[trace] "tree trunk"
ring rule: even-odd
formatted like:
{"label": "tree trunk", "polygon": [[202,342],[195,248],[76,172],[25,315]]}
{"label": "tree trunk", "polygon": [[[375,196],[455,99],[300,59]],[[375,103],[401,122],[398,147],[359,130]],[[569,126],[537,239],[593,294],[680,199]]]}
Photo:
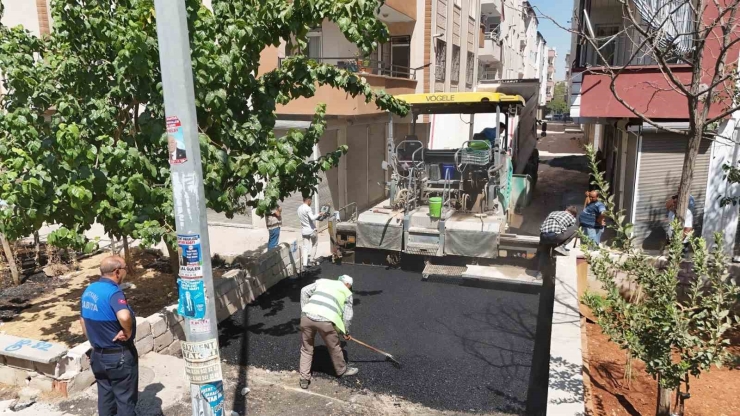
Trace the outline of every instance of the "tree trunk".
{"label": "tree trunk", "polygon": [[169,261],[172,272],[176,280],[178,278],[179,272],[180,263],[179,254],[176,246],[172,246],[166,243],[166,245],[169,257]]}
{"label": "tree trunk", "polygon": [[116,245],[116,238],[111,234],[109,234],[110,242],[110,250],[112,255],[116,255],[117,254]]}
{"label": "tree trunk", "polygon": [[21,284],[19,271],[18,270],[13,251],[9,243],[4,235],[0,234],[0,238],[3,248],[8,264],[14,284],[17,286]]}
{"label": "tree trunk", "polygon": [[128,240],[127,236],[123,236],[123,240],[124,257],[127,267],[127,272],[132,273],[134,269],[128,242]]}
{"label": "tree trunk", "polygon": [[41,265],[40,248],[40,237],[38,231],[34,231],[33,235],[34,239],[35,250],[34,255],[34,259],[37,266],[37,267]]}
{"label": "tree trunk", "polygon": [[685,219],[686,213],[689,206],[689,199],[694,172],[694,167],[696,159],[698,155],[702,137],[703,123],[695,124],[695,131],[689,138],[687,149],[684,160],[678,195],[678,200],[676,210],[676,216],[682,224]]}
{"label": "tree trunk", "polygon": [[79,270],[79,264],[76,250],[71,248],[67,248],[66,251],[73,270]]}
{"label": "tree trunk", "polygon": [[656,412],[656,416],[671,416],[671,390],[665,388],[660,385],[661,378],[659,375],[658,380],[658,394]]}

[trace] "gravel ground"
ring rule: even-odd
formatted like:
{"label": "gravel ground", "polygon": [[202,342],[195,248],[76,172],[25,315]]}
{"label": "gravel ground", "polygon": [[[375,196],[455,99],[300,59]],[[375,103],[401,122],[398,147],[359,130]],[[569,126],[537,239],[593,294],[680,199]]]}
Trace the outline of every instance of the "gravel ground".
{"label": "gravel ground", "polygon": [[[434,409],[456,411],[524,413],[534,341],[538,295],[477,288],[451,284],[422,282],[420,274],[367,266],[324,264],[320,277],[335,278],[342,273],[355,277],[355,319],[350,332],[357,338],[392,354],[404,365],[401,369],[395,368],[381,356],[351,342],[346,349],[349,358],[360,370],[359,376],[338,380],[344,386],[398,396]],[[245,311],[220,324],[221,334],[222,358],[231,364],[249,365],[272,370],[297,370],[299,351],[298,329],[300,310],[299,297],[300,289],[313,280],[286,280],[276,286]],[[333,373],[328,354],[318,338],[313,370],[316,377],[332,377]]]}

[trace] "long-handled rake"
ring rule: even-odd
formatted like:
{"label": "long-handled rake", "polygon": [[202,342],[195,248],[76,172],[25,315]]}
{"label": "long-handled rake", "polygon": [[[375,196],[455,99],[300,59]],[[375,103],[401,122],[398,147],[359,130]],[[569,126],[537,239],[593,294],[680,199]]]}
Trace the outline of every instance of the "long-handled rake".
{"label": "long-handled rake", "polygon": [[373,351],[383,355],[385,356],[387,360],[392,361],[393,365],[399,368],[401,367],[401,363],[396,360],[392,355],[374,347],[367,344],[353,337],[352,336],[351,340]]}

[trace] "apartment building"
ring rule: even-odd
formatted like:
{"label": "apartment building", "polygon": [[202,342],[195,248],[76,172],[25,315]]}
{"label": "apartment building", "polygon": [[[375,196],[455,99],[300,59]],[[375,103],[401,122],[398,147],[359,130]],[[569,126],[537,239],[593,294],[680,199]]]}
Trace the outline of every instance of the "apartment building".
{"label": "apartment building", "polygon": [[555,77],[556,68],[555,67],[557,59],[557,52],[555,48],[548,48],[547,53],[547,65],[546,76],[546,101],[549,102],[553,99],[554,95]]}
{"label": "apartment building", "polygon": [[543,118],[545,108],[548,102],[546,93],[547,91],[547,79],[548,69],[547,65],[548,49],[546,41],[540,32],[537,32],[537,46],[536,59],[536,71],[535,78],[539,80],[540,84],[538,118]]}
{"label": "apartment building", "polygon": [[[604,42],[600,49],[605,59],[601,59],[590,44],[573,39],[570,60],[567,64],[572,72],[570,90],[571,115],[581,123],[586,133],[585,140],[596,148],[604,161],[606,179],[610,182],[618,209],[624,209],[628,221],[633,223],[636,243],[648,250],[659,249],[665,239],[664,227],[667,221],[664,203],[667,198],[677,193],[688,140],[685,136],[670,133],[648,124],[616,100],[610,88],[611,81],[604,71],[605,67],[626,67],[615,84],[616,93],[631,106],[667,128],[687,129],[689,116],[685,98],[669,84],[650,54],[635,50],[640,43],[633,28],[625,24],[619,0],[574,0],[574,29],[582,30],[578,25],[588,17],[595,35],[602,38],[613,37],[609,43]],[[729,139],[703,140],[694,167],[694,175],[690,193],[695,198],[694,227],[711,242],[714,231],[722,231],[725,235],[725,247],[732,252],[737,230],[737,207],[719,207],[719,196],[738,191],[727,185],[722,174],[722,164],[737,162],[738,146]],[[669,28],[663,28],[666,36],[675,38],[679,47],[686,51],[695,47],[691,38],[680,34],[690,32],[695,17],[689,3],[671,10],[676,16]],[[669,0],[649,2],[635,0],[636,10],[646,22]],[[670,65],[673,72],[679,79],[689,79],[693,68],[679,58]],[[722,136],[737,138],[733,129],[738,119],[721,124],[719,131]],[[707,42],[704,56],[717,56],[717,42]],[[714,63],[707,59],[702,70],[708,77],[713,73]],[[706,20],[717,13],[715,5],[709,4],[703,15]],[[739,56],[737,49],[728,56]]]}
{"label": "apartment building", "polygon": [[527,1],[515,0],[481,0],[481,21],[483,25],[485,44],[481,47],[479,77],[483,81],[499,79],[528,79],[537,78],[538,71],[537,66],[540,59],[538,52],[539,46],[537,29],[539,22],[533,8]]}

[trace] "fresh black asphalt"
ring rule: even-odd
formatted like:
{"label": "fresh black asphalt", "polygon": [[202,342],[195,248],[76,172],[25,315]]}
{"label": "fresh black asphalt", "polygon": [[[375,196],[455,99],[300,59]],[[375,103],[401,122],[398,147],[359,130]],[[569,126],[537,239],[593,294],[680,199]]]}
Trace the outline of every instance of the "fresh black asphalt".
{"label": "fresh black asphalt", "polygon": [[[350,331],[354,337],[388,352],[403,364],[401,369],[396,368],[382,356],[351,342],[345,348],[348,358],[360,371],[358,376],[338,380],[347,386],[377,393],[393,394],[435,409],[455,411],[500,412],[520,414],[524,412],[535,337],[538,295],[534,294],[421,280],[421,274],[372,266],[325,264],[319,277],[333,278],[346,273],[354,278],[354,318]],[[219,325],[222,358],[231,364],[250,365],[272,370],[298,370],[299,348],[300,289],[315,279],[285,280],[260,297],[257,302]],[[313,376],[333,376],[333,370],[326,350],[317,336]]]}

